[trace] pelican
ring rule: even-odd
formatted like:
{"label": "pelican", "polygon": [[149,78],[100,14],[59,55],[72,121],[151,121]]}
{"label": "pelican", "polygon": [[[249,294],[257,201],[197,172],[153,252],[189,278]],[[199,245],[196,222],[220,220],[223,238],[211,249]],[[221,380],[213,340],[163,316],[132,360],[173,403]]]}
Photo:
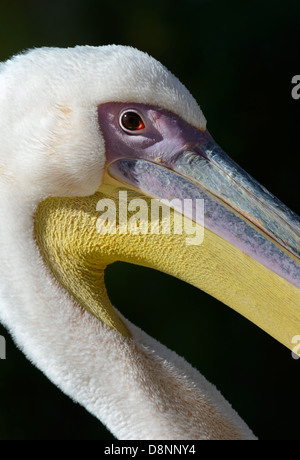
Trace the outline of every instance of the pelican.
{"label": "pelican", "polygon": [[[0,64],[0,189],[1,193],[0,246],[0,318],[24,353],[54,384],[103,422],[117,439],[255,439],[255,435],[214,386],[181,357],[152,338],[133,324],[111,305],[104,284],[104,267],[116,261],[123,261],[156,269],[181,279],[207,292],[246,317],[290,349],[293,345],[292,338],[299,332],[300,308],[299,221],[297,216],[233,162],[214,141],[206,127],[206,120],[198,104],[179,80],[155,59],[131,47],[111,45],[100,47],[81,46],[66,49],[44,48],[28,51]],[[160,199],[171,214],[153,220],[153,231],[141,231],[148,219],[133,219],[144,202],[149,207]],[[192,243],[189,231],[174,231],[178,216],[202,236],[199,244]],[[162,232],[163,224],[170,217],[170,232]],[[197,214],[197,203],[204,203],[204,212]],[[140,226],[134,233],[129,227],[138,221]],[[126,201],[126,211],[119,205]]]}

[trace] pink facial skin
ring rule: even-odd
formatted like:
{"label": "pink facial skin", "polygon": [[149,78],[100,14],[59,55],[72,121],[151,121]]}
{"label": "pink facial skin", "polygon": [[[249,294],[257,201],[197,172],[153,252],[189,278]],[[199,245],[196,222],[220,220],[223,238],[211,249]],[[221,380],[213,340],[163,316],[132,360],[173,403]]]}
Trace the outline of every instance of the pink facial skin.
{"label": "pink facial skin", "polygon": [[[152,197],[163,199],[204,199],[205,213],[204,225],[280,276],[300,288],[300,265],[286,251],[299,257],[299,218],[230,159],[215,143],[209,133],[192,127],[178,116],[165,110],[142,104],[120,103],[107,103],[98,107],[99,125],[105,141],[107,164],[109,174],[131,187],[137,188]],[[131,131],[122,126],[122,116],[124,112],[133,111],[141,117],[143,128]],[[192,208],[190,216],[196,216]],[[282,250],[278,244],[287,251]]]}

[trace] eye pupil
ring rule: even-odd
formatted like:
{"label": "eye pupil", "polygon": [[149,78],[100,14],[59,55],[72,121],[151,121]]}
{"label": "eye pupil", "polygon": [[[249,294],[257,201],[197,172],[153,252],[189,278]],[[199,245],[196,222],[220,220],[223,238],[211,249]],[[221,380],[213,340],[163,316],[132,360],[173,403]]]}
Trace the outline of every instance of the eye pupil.
{"label": "eye pupil", "polygon": [[133,131],[140,130],[144,128],[145,126],[142,119],[138,113],[130,111],[128,111],[122,115],[121,122],[123,127],[128,130]]}

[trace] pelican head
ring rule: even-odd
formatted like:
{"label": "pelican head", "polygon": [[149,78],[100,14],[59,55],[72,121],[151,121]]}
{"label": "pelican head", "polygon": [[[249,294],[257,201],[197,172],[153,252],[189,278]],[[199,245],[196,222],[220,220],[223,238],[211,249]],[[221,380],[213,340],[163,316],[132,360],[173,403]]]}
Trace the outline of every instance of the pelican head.
{"label": "pelican head", "polygon": [[[116,436],[123,438],[181,439],[204,438],[253,438],[252,433],[216,390],[186,362],[135,327],[112,306],[105,290],[104,271],[107,265],[119,260],[150,267],[175,276],[207,292],[246,317],[289,348],[293,347],[292,339],[299,331],[300,309],[299,218],[231,160],[215,142],[206,127],[206,120],[198,104],[185,87],[161,64],[146,54],[129,47],[119,46],[90,47],[80,46],[71,49],[42,48],[17,56],[0,67],[0,123],[1,251],[1,318],[29,358],[37,365],[63,390],[100,418]],[[160,199],[162,218],[151,210]]]}

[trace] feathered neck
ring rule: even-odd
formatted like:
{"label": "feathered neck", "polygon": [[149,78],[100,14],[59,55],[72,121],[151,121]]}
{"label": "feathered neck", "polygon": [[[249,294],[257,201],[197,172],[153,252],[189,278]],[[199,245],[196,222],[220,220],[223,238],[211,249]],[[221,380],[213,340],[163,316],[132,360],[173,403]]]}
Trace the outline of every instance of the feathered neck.
{"label": "feathered neck", "polygon": [[4,193],[1,208],[1,318],[11,332],[19,346],[31,361],[47,375],[61,390],[81,404],[104,423],[114,435],[121,439],[253,439],[253,434],[215,388],[182,358],[153,339],[123,318],[124,323],[133,337],[129,339],[106,325],[88,312],[81,309],[78,304],[56,280],[50,272],[39,252],[34,235],[34,215],[37,204]]}

